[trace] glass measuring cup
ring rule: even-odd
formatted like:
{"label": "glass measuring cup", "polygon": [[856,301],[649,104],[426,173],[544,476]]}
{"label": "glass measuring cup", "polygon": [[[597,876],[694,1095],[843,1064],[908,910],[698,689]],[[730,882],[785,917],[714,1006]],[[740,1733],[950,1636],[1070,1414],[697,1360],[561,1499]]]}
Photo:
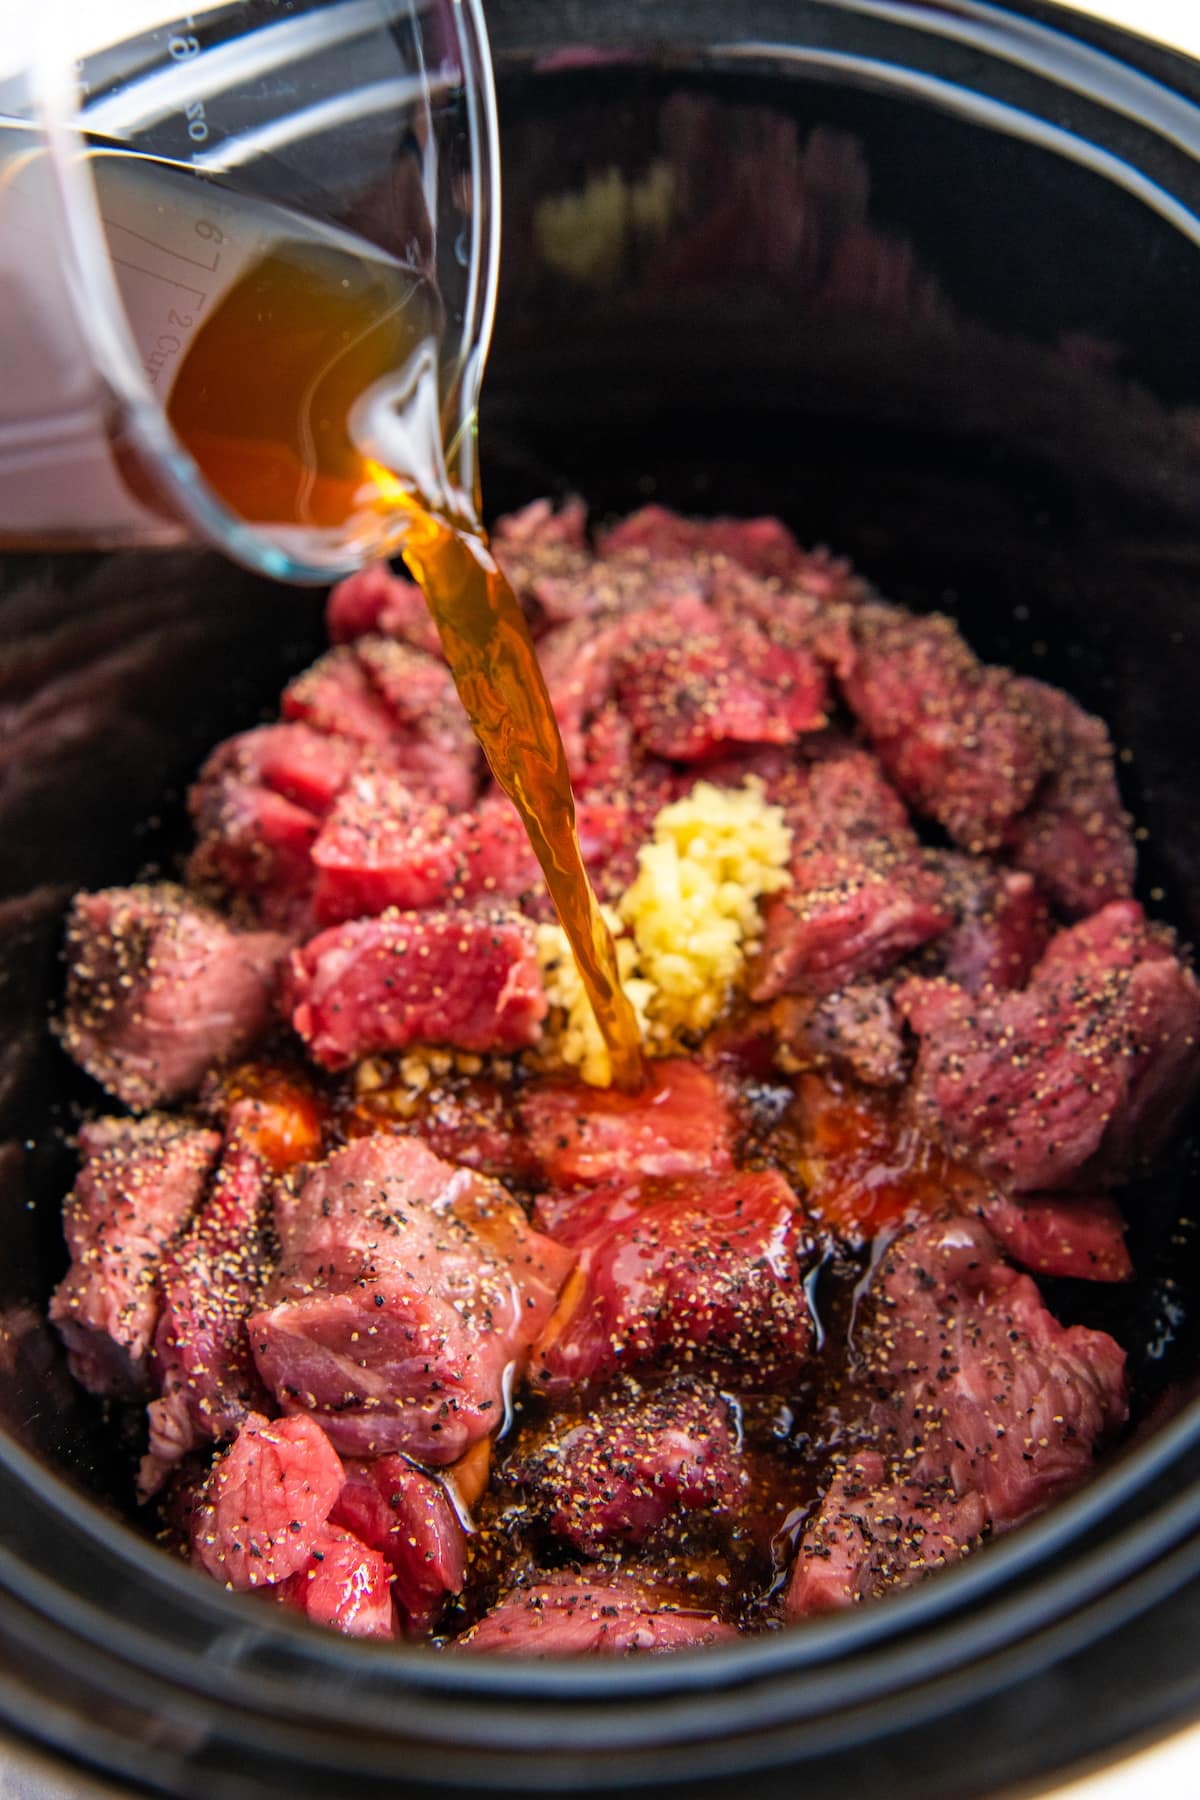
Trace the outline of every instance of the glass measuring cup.
{"label": "glass measuring cup", "polygon": [[473,513],[475,407],[492,325],[499,231],[494,85],[479,0],[231,0],[186,12],[168,0],[43,0],[6,20],[0,52],[0,543],[11,547],[144,545],[199,534],[244,563],[285,580],[323,581],[395,550],[405,531],[400,496],[410,489],[451,518]]}

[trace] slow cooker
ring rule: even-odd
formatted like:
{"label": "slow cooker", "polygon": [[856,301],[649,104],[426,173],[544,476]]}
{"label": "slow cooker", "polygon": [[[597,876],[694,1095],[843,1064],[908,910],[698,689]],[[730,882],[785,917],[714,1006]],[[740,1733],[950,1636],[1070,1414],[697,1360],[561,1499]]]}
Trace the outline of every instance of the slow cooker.
{"label": "slow cooker", "polygon": [[[1141,893],[1197,944],[1200,929],[1200,65],[1051,5],[909,0],[492,1],[487,8],[499,73],[506,218],[499,328],[484,399],[482,461],[489,511],[578,490],[601,516],[653,498],[689,512],[777,512],[807,541],[836,546],[903,604],[953,612],[981,654],[1063,685],[1110,722],[1141,835]],[[1200,1713],[1200,1244],[1192,1147],[1128,1197],[1137,1280],[1128,1291],[1055,1293],[1062,1314],[1112,1329],[1131,1349],[1138,1421],[1128,1441],[1084,1491],[968,1563],[887,1604],[692,1657],[582,1664],[484,1663],[327,1637],[200,1581],[136,1532],[125,1449],[67,1377],[43,1309],[65,1260],[58,1214],[82,1092],[46,1028],[58,994],[61,915],[71,891],[168,865],[181,840],[182,788],[208,744],[253,722],[319,644],[320,596],[280,590],[199,550],[3,557],[0,566],[0,1155],[6,1252],[0,1271],[0,1722],[63,1781],[198,1796],[599,1791],[832,1796],[881,1791],[928,1800],[1012,1790]]]}

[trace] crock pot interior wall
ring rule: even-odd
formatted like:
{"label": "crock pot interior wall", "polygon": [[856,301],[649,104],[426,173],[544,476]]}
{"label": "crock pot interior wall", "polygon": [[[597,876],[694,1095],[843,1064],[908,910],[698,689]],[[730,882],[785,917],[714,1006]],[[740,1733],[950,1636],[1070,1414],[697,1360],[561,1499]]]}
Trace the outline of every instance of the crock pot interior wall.
{"label": "crock pot interior wall", "polygon": [[[1200,253],[1145,206],[1090,172],[907,100],[795,75],[655,69],[627,60],[588,68],[504,66],[505,262],[500,327],[485,396],[482,461],[490,512],[546,491],[582,491],[601,515],[655,498],[688,510],[777,511],[801,534],[851,554],[884,591],[912,606],[951,608],[981,652],[1066,686],[1107,718],[1125,751],[1128,798],[1144,828],[1143,889],[1200,943],[1199,709],[1200,343],[1190,323],[1200,285]],[[96,1096],[47,1039],[63,904],[74,886],[124,879],[170,859],[182,840],[180,792],[208,744],[259,717],[319,643],[318,601],[277,590],[199,553],[3,559],[0,572],[0,1193],[7,1252],[0,1274],[0,1413],[12,1435],[97,1495],[128,1509],[128,1457],[69,1383],[40,1315],[64,1261],[57,1210],[72,1167],[62,1133]],[[1133,1245],[1143,1273],[1132,1297],[1064,1290],[1055,1300],[1075,1316],[1112,1325],[1134,1350],[1142,1401],[1196,1369],[1196,1252],[1182,1197],[1191,1179],[1187,1163],[1141,1197]],[[674,173],[678,213],[665,231],[629,235],[602,281],[582,282],[547,264],[536,208],[616,169],[636,183],[673,155],[689,151]],[[745,206],[746,179],[791,196],[791,216]]]}

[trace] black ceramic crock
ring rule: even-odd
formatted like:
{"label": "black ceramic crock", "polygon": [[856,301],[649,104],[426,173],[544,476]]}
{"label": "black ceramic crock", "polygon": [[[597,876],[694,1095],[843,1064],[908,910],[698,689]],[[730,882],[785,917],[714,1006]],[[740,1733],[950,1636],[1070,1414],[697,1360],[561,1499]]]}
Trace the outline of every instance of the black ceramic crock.
{"label": "black ceramic crock", "polygon": [[[950,609],[982,653],[1066,686],[1111,722],[1142,836],[1142,895],[1200,943],[1200,67],[1049,6],[871,0],[576,4],[494,0],[488,10],[500,76],[506,220],[500,329],[485,394],[483,468],[493,512],[542,492],[582,491],[602,515],[654,498],[691,511],[769,512],[854,557],[881,588],[910,606]],[[541,1666],[366,1646],[321,1635],[192,1577],[131,1530],[126,1454],[67,1380],[42,1312],[64,1262],[56,1205],[72,1174],[67,1138],[90,1094],[49,1039],[63,905],[71,890],[168,864],[180,839],[180,793],[206,745],[255,720],[319,642],[319,597],[273,589],[199,551],[0,560],[0,1413],[0,1723],[60,1770],[193,1796],[436,1794],[606,1789],[710,1795],[993,1795],[1180,1723],[1200,1710],[1200,1348],[1200,1263],[1190,1151],[1128,1198],[1138,1282],[1120,1294],[1060,1284],[1052,1298],[1062,1315],[1108,1326],[1131,1350],[1139,1427],[1091,1487],[963,1566],[877,1608],[690,1658]]]}

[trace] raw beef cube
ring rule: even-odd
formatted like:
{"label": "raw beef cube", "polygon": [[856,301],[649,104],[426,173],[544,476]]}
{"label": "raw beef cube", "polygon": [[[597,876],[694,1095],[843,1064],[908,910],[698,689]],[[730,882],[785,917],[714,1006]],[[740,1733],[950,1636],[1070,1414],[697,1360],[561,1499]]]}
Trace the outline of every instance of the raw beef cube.
{"label": "raw beef cube", "polygon": [[415,1098],[400,1074],[390,1083],[386,1064],[369,1071],[369,1080],[379,1076],[379,1084],[362,1092],[356,1113],[369,1125],[412,1132],[441,1158],[485,1174],[526,1179],[537,1174],[537,1164],[526,1136],[520,1128],[506,1089],[487,1075],[465,1077],[456,1075],[434,1080]]}
{"label": "raw beef cube", "polygon": [[810,651],[774,642],[751,621],[728,624],[708,609],[696,607],[690,618],[651,615],[630,624],[626,645],[615,664],[615,695],[643,749],[665,758],[693,762],[737,744],[789,744],[801,733],[820,730],[826,724],[826,686],[823,670]]}
{"label": "raw beef cube", "polygon": [[885,986],[874,982],[859,982],[826,997],[786,997],[776,1001],[770,1013],[777,1040],[779,1066],[792,1073],[829,1064],[843,1067],[869,1087],[893,1087],[905,1081],[907,1060],[900,1021]]}
{"label": "raw beef cube", "polygon": [[1008,1257],[1035,1274],[1118,1283],[1132,1278],[1133,1268],[1125,1242],[1125,1222],[1115,1201],[1107,1195],[1023,1195],[1017,1198],[992,1189],[982,1196],[975,1209]]}
{"label": "raw beef cube", "polygon": [[557,547],[581,551],[587,550],[587,507],[581,497],[572,494],[556,508],[550,498],[542,497],[528,503],[516,512],[498,517],[492,532],[492,544],[497,551]]}
{"label": "raw beef cube", "polygon": [[245,782],[256,782],[318,818],[325,816],[362,754],[349,738],[329,735],[301,723],[279,723],[255,728],[224,741],[207,759],[193,792],[193,815],[199,832],[203,830],[211,789],[217,788],[222,778],[232,775]]}
{"label": "raw beef cube", "polygon": [[274,1598],[303,1612],[311,1622],[351,1636],[389,1639],[395,1636],[395,1621],[388,1564],[382,1555],[339,1526],[325,1525],[315,1537],[308,1561],[273,1589]]}
{"label": "raw beef cube", "polygon": [[[350,781],[313,847],[312,860],[318,872],[313,908],[320,924],[333,924],[395,908],[419,910],[514,902],[529,916],[553,914],[542,873],[524,827],[512,803],[500,792],[488,794],[472,809],[456,812],[415,797],[399,778],[365,770]],[[603,895],[621,891],[636,871],[636,847],[628,803],[585,795],[576,806],[577,834],[590,875]]]}
{"label": "raw beef cube", "polygon": [[592,571],[600,572],[600,593],[603,587],[602,567],[595,564],[586,540],[586,509],[582,501],[572,497],[557,512],[548,499],[535,500],[515,514],[498,519],[491,538],[493,553],[518,597],[534,634],[548,623],[605,610]]}
{"label": "raw beef cube", "polygon": [[319,924],[328,925],[381,913],[391,907],[412,911],[448,903],[458,883],[459,852],[448,809],[415,793],[400,776],[370,768],[352,778],[313,844],[312,859],[317,875],[312,909]]}
{"label": "raw beef cube", "polygon": [[389,754],[397,769],[416,784],[417,776],[432,797],[453,808],[469,805],[476,795],[483,766],[483,755],[445,663],[389,639],[365,638],[355,648],[377,692],[382,696],[395,721]]}
{"label": "raw beef cube", "polygon": [[484,896],[493,901],[516,898],[542,885],[542,874],[514,806],[502,795],[487,796],[475,809],[456,813],[416,796],[398,776],[366,770],[351,780],[326,822],[311,854],[318,873],[313,909],[319,922],[326,925],[378,914],[390,908],[414,910],[462,905]]}
{"label": "raw beef cube", "polygon": [[720,623],[705,603],[694,575],[686,570],[677,584],[662,576],[656,584],[651,610],[639,609],[599,624],[589,619],[579,619],[548,632],[539,645],[539,659],[561,733],[572,777],[590,772],[591,782],[596,782],[595,763],[606,760],[595,744],[592,736],[602,716],[606,723],[607,753],[611,761],[614,730],[612,709],[621,668],[636,666],[638,646],[649,632],[677,644],[708,636]]}
{"label": "raw beef cube", "polygon": [[709,601],[718,616],[735,623],[754,622],[772,643],[809,652],[826,671],[843,676],[853,665],[855,653],[851,625],[854,605],[865,597],[865,589],[848,565],[818,556],[809,557],[802,573],[785,581],[755,576],[739,564],[722,564],[712,571],[709,588]]}
{"label": "raw beef cube", "polygon": [[675,1600],[627,1576],[598,1574],[590,1577],[565,1570],[537,1584],[512,1590],[493,1610],[456,1640],[454,1648],[482,1654],[507,1654],[537,1658],[569,1655],[653,1653],[698,1647],[737,1639],[736,1628],[683,1600]]}
{"label": "raw beef cube", "polygon": [[573,1260],[571,1253],[530,1228],[522,1211],[499,1184],[440,1161],[414,1138],[381,1136],[358,1140],[306,1175],[295,1195],[281,1189],[275,1213],[282,1256],[247,1330],[259,1372],[284,1410],[316,1413],[336,1446],[352,1455],[406,1454],[439,1466],[454,1461],[501,1421],[507,1369],[520,1363],[547,1320]]}
{"label": "raw beef cube", "polygon": [[1057,907],[1069,920],[1085,917],[1111,901],[1131,896],[1136,872],[1136,851],[1117,783],[1112,743],[1105,723],[1083,711],[1069,696],[1040,682],[1023,679],[1014,685],[1040,725],[1049,748],[1049,770],[1030,807],[1010,825],[1005,840],[1014,861],[1034,874]]}
{"label": "raw beef cube", "polygon": [[1007,989],[1023,987],[1051,937],[1048,909],[1032,876],[1024,871],[1003,870],[964,856],[948,855],[939,860],[939,867],[946,879],[948,895],[957,915],[956,922],[937,944],[936,955],[941,973],[975,995],[986,987]]}
{"label": "raw beef cube", "polygon": [[228,1142],[212,1187],[185,1233],[164,1251],[161,1268],[163,1307],[155,1337],[155,1358],[162,1393],[149,1407],[149,1453],[140,1476],[143,1494],[157,1487],[167,1469],[208,1439],[231,1435],[250,1411],[262,1411],[265,1398],[250,1355],[245,1323],[263,1274],[266,1191],[264,1165],[248,1146],[235,1137]]}
{"label": "raw beef cube", "polygon": [[965,1218],[922,1225],[896,1239],[879,1262],[872,1290],[875,1311],[862,1333],[866,1391],[876,1396],[870,1411],[882,1444],[901,1446],[910,1479],[927,1483],[950,1480],[957,1495],[980,1494],[994,1530],[1013,1526],[1083,1480],[1094,1467],[1094,1454],[1125,1420],[1128,1411],[1123,1352],[1107,1334],[1080,1326],[1064,1328],[1050,1315],[1032,1278],[1018,1273],[1001,1259],[989,1234],[977,1220]]}
{"label": "raw beef cube", "polygon": [[690,559],[664,559],[650,563],[638,552],[598,560],[560,549],[504,556],[505,568],[519,573],[519,590],[529,607],[534,626],[552,637],[555,627],[576,622],[590,622],[592,631],[604,628],[598,622],[654,613],[664,601],[671,604],[684,593],[703,600],[712,584],[709,572]]}
{"label": "raw beef cube", "polygon": [[587,724],[569,741],[564,735],[564,746],[578,808],[594,790],[631,800],[646,762],[639,757],[631,723],[614,703],[608,703],[599,708]]}
{"label": "raw beef cube", "polygon": [[461,1591],[466,1576],[466,1533],[444,1485],[399,1456],[383,1456],[370,1462],[347,1465],[347,1482],[331,1515],[331,1523],[345,1528],[382,1555],[391,1570],[393,1598],[411,1634],[423,1634],[434,1624],[448,1597]]}
{"label": "raw beef cube", "polygon": [[329,736],[300,723],[264,726],[225,741],[208,759],[188,797],[198,841],[189,866],[192,877],[253,899],[264,921],[287,928],[305,919],[313,880],[311,850],[325,816],[362,754],[361,747],[344,738]]}
{"label": "raw beef cube", "polygon": [[292,954],[290,992],[291,1022],[315,1059],[326,1068],[342,1068],[361,1057],[418,1044],[449,1045],[466,1051],[512,1051],[537,1042],[547,1009],[531,926],[517,913],[392,912],[331,928]]}
{"label": "raw beef cube", "polygon": [[809,560],[787,528],[775,517],[740,519],[721,517],[703,520],[686,518],[655,504],[636,511],[598,537],[602,555],[635,549],[655,560],[665,557],[693,556],[730,558],[761,576],[774,576],[784,580],[804,572]]}
{"label": "raw beef cube", "polygon": [[787,810],[793,833],[789,884],[765,906],[763,946],[752,972],[751,997],[763,1001],[784,993],[829,994],[883,970],[945,930],[951,920],[943,882],[919,846],[899,798],[888,785],[871,755],[852,749],[839,749],[814,764],[800,798]]}
{"label": "raw beef cube", "polygon": [[778,1173],[730,1173],[594,1189],[539,1204],[539,1223],[578,1253],[578,1265],[532,1358],[531,1379],[545,1391],[562,1396],[584,1383],[653,1368],[709,1374],[743,1389],[785,1386],[805,1363],[812,1345],[812,1325],[801,1277],[804,1225],[794,1194]]}
{"label": "raw beef cube", "polygon": [[930,1572],[956,1562],[975,1546],[987,1522],[986,1508],[978,1493],[968,1493],[959,1499],[948,1486],[889,1478],[881,1456],[863,1451],[850,1466],[837,1474],[804,1532],[786,1594],[785,1616],[795,1618],[834,1611],[909,1585]]}
{"label": "raw beef cube", "polygon": [[307,1566],[345,1481],[342,1463],[318,1423],[304,1416],[273,1421],[251,1414],[228,1450],[216,1459],[192,1517],[192,1553],[215,1579],[241,1591],[278,1583]]}
{"label": "raw beef cube", "polygon": [[281,708],[284,719],[302,721],[319,733],[342,736],[361,746],[369,746],[385,755],[392,748],[397,731],[397,722],[387,701],[377,688],[356,644],[345,644],[326,653],[291,682],[282,695]]}
{"label": "raw beef cube", "polygon": [[286,718],[301,720],[320,732],[340,735],[370,749],[377,760],[403,776],[411,787],[451,807],[470,805],[478,784],[481,755],[445,664],[394,640],[368,636],[330,651],[286,688],[281,705]]}
{"label": "raw beef cube", "polygon": [[550,1528],[588,1555],[601,1556],[608,1549],[640,1543],[669,1517],[698,1509],[713,1512],[736,1506],[748,1481],[739,1464],[737,1427],[729,1401],[693,1377],[680,1377],[644,1394],[635,1387],[630,1395],[606,1401],[578,1422],[559,1419],[526,1450],[506,1466],[505,1478],[521,1487],[528,1505]]}
{"label": "raw beef cube", "polygon": [[897,991],[897,1003],[920,1038],[914,1094],[918,1114],[956,1147],[1017,1192],[1060,1187],[1080,1176],[1110,1180],[1160,1147],[1194,1090],[1200,1070],[1200,985],[1178,959],[1165,935],[1147,927],[1140,905],[1115,901],[1089,919],[1056,935],[1023,991],[974,997],[951,982],[912,980]]}
{"label": "raw beef cube", "polygon": [[435,658],[441,655],[440,638],[423,594],[417,586],[381,562],[356,572],[333,588],[327,601],[326,624],[330,641],[338,645],[369,635],[395,638]]}
{"label": "raw beef cube", "polygon": [[711,1072],[683,1059],[664,1059],[649,1065],[645,1090],[635,1095],[577,1084],[536,1083],[521,1102],[521,1120],[535,1157],[549,1180],[559,1186],[613,1179],[635,1180],[640,1176],[677,1176],[718,1172],[732,1166],[732,1124],[727,1097]]}
{"label": "raw beef cube", "polygon": [[162,1302],[159,1271],[164,1249],[198,1204],[221,1141],[216,1133],[152,1114],[142,1120],[102,1119],[86,1123],[79,1133],[81,1169],[64,1209],[63,1223],[72,1265],[51,1298],[50,1314],[67,1348],[71,1371],[93,1393],[131,1399],[146,1390],[149,1353]]}
{"label": "raw beef cube", "polygon": [[69,970],[62,1039],[71,1056],[110,1093],[137,1110],[192,1092],[212,1066],[243,1054],[268,1025],[279,970],[288,950],[288,939],[274,932],[234,930],[214,911],[192,901],[180,888],[166,883],[76,895],[69,915],[66,950]]}
{"label": "raw beef cube", "polygon": [[846,698],[899,793],[919,811],[937,820],[960,845],[975,853],[999,847],[1011,822],[1027,807],[1047,767],[1047,749],[1039,720],[1019,684],[1007,670],[981,665],[949,620],[939,615],[917,618],[897,608],[874,605],[858,610],[854,623],[856,650],[853,667],[843,682]]}

